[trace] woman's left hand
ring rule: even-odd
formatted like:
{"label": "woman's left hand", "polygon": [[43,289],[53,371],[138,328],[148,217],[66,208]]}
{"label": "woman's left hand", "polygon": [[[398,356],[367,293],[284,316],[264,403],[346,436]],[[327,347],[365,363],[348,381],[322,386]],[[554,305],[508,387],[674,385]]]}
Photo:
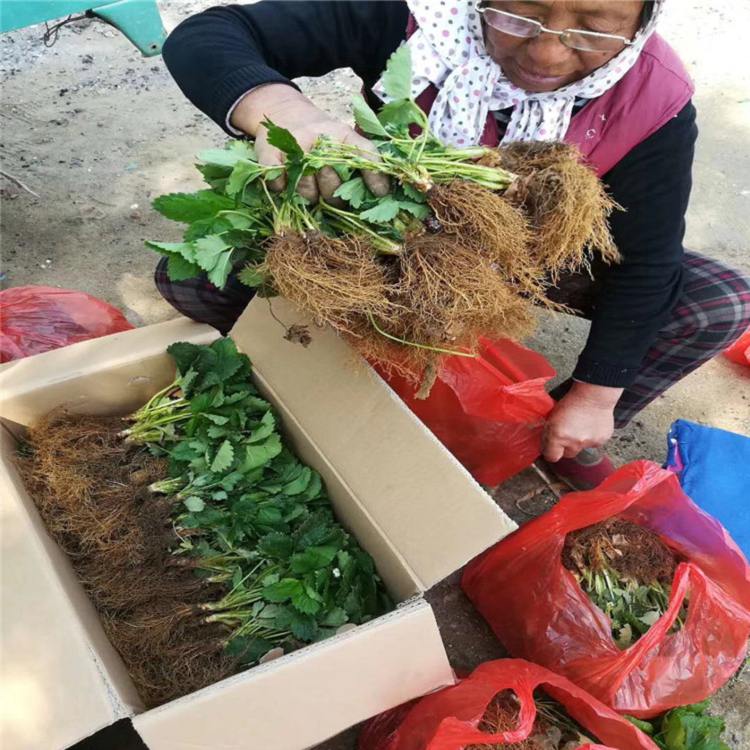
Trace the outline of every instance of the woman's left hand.
{"label": "woman's left hand", "polygon": [[563,458],[574,458],[583,448],[601,447],[609,440],[614,430],[614,408],[624,389],[575,382],[568,393],[558,402],[548,417],[543,436],[543,453],[545,460],[553,463]]}

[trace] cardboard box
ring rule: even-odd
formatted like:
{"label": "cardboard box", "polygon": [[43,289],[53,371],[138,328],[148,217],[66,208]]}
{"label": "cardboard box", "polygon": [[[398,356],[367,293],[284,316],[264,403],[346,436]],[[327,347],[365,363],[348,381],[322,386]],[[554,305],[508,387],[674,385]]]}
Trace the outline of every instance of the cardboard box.
{"label": "cardboard box", "polygon": [[3,420],[0,483],[2,502],[4,710],[3,747],[7,750],[54,750],[65,747],[124,716],[132,716],[135,727],[151,750],[299,750],[313,745],[378,712],[452,682],[452,675],[432,611],[420,594],[515,528],[514,524],[370,369],[358,364],[350,348],[329,330],[313,329],[309,348],[285,341],[281,324],[306,324],[302,315],[282,300],[252,302],[231,335],[253,362],[257,385],[281,413],[285,433],[299,457],[321,473],[339,518],[371,555],[398,608],[384,617],[146,712],[117,654],[105,637],[95,611],[77,581],[67,558],[49,537],[14,468],[12,454],[25,426],[61,404],[75,413],[127,414],[173,378],[173,367],[165,349],[174,340],[207,343],[218,335],[211,329],[182,319],[83,343],[8,364],[0,370],[0,416]]}

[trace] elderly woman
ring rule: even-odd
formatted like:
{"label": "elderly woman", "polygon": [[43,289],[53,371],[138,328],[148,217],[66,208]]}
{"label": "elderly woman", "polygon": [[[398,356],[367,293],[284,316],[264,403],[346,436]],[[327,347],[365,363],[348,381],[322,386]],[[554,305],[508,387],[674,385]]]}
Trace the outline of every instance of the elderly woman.
{"label": "elderly woman", "polygon": [[[750,324],[750,282],[721,263],[682,249],[697,129],[690,80],[675,52],[655,32],[664,0],[501,0],[496,2],[456,0],[265,2],[211,9],[185,20],[168,39],[163,52],[169,69],[188,98],[230,134],[256,137],[258,158],[265,163],[279,163],[281,155],[267,144],[262,122],[266,117],[291,131],[305,149],[322,133],[368,149],[369,143],[348,126],[328,116],[300,92],[291,79],[298,76],[318,76],[340,67],[351,67],[362,79],[371,104],[377,105],[378,81],[389,55],[406,39],[411,49],[415,76],[413,91],[439,138],[454,145],[495,144],[521,140],[564,140],[576,144],[625,211],[611,217],[611,230],[624,260],[614,267],[595,266],[593,276],[571,275],[550,292],[591,320],[590,334],[570,379],[552,394],[558,399],[545,430],[544,456],[559,476],[578,488],[595,487],[614,467],[601,449],[614,432],[669,387],[729,345]],[[252,291],[233,281],[221,292],[205,281],[169,283],[163,264],[157,270],[157,285],[167,300],[183,313],[227,331],[246,304]],[[306,178],[300,189],[311,201],[336,189],[330,174]],[[369,188],[380,195],[389,188],[382,177],[367,175]]]}

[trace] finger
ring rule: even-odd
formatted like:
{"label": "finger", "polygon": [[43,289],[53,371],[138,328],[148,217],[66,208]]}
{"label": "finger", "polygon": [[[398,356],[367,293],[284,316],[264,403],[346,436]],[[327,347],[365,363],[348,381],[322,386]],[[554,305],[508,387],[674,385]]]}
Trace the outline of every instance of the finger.
{"label": "finger", "polygon": [[316,173],[316,179],[318,188],[321,198],[331,205],[338,208],[346,208],[346,202],[342,199],[334,195],[335,192],[342,183],[342,181],[335,169],[329,166],[324,166]]}
{"label": "finger", "polygon": [[[370,170],[362,170],[362,176],[366,186],[377,197],[383,197],[391,191],[391,184],[389,176],[385,174]],[[373,161],[381,161],[380,157],[372,142],[353,131],[345,138],[345,142],[356,147],[368,158]]]}
{"label": "finger", "polygon": [[361,174],[367,188],[377,197],[383,197],[391,192],[391,183],[388,175],[368,170],[363,170]]}
{"label": "finger", "polygon": [[545,438],[543,450],[543,456],[545,460],[551,463],[555,463],[563,457],[564,448],[562,444],[553,439]]}
{"label": "finger", "polygon": [[580,445],[571,445],[566,447],[563,453],[563,457],[566,458],[573,459],[580,453],[581,449]]}
{"label": "finger", "polygon": [[317,183],[314,175],[300,177],[297,187],[297,192],[311,203],[316,204],[319,198],[319,192]]}

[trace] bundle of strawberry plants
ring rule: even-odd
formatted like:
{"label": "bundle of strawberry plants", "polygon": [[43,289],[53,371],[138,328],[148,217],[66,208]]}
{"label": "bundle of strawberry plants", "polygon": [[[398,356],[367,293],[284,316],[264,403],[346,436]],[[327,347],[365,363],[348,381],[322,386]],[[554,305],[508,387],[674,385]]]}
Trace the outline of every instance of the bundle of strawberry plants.
{"label": "bundle of strawberry plants", "polygon": [[[624,519],[614,517],[605,521],[568,534],[565,541],[562,559],[564,566],[572,572],[592,602],[606,614],[611,623],[613,640],[622,649],[628,648],[643,635],[667,610],[671,587],[678,561],[672,552],[655,533]],[[687,606],[686,602],[670,632],[678,631],[685,621]]]}
{"label": "bundle of strawberry plants", "polygon": [[[250,141],[233,141],[226,149],[204,151],[198,166],[211,189],[191,194],[171,194],[156,199],[153,206],[168,218],[188,224],[182,243],[148,242],[148,246],[168,257],[168,276],[176,282],[205,273],[212,283],[222,288],[232,270],[239,270],[239,280],[267,295],[282,294],[308,312],[315,321],[341,331],[363,355],[413,375],[445,353],[473,356],[480,335],[521,337],[533,329],[533,304],[549,304],[544,293],[560,272],[583,268],[594,250],[608,261],[618,258],[606,221],[614,205],[593,172],[581,163],[575,149],[561,144],[516,144],[497,150],[480,147],[457,149],[443,145],[430,131],[426,116],[410,97],[411,67],[408,47],[404,45],[392,56],[382,79],[389,100],[376,115],[360,96],[353,103],[357,126],[373,141],[374,155],[323,137],[305,154],[291,133],[267,121],[268,142],[285,154],[286,188],[282,193],[271,193],[266,182],[278,177],[283,169],[259,164]],[[296,192],[300,179],[325,167],[336,171],[342,181],[332,200],[311,204]],[[382,197],[371,193],[361,175],[364,170],[388,175],[393,191]]]}
{"label": "bundle of strawberry plants", "polygon": [[177,366],[177,379],[124,420],[53,413],[30,429],[19,460],[24,478],[49,530],[66,553],[99,612],[110,639],[122,657],[147,706],[153,706],[204,686],[257,662],[269,652],[280,653],[329,636],[346,623],[361,624],[392,607],[369,556],[336,521],[319,474],[299,461],[283,443],[272,406],[260,397],[251,380],[251,364],[229,339],[219,339],[209,347],[177,342],[168,349]]}
{"label": "bundle of strawberry plants", "polygon": [[[564,707],[541,690],[537,690],[534,694],[536,717],[532,730],[527,738],[518,742],[499,744],[475,744],[466,746],[466,750],[572,750],[593,744],[597,740],[568,715]],[[478,726],[478,730],[491,734],[498,734],[515,730],[518,726],[521,706],[517,696],[511,689],[499,692],[488,706]]]}

